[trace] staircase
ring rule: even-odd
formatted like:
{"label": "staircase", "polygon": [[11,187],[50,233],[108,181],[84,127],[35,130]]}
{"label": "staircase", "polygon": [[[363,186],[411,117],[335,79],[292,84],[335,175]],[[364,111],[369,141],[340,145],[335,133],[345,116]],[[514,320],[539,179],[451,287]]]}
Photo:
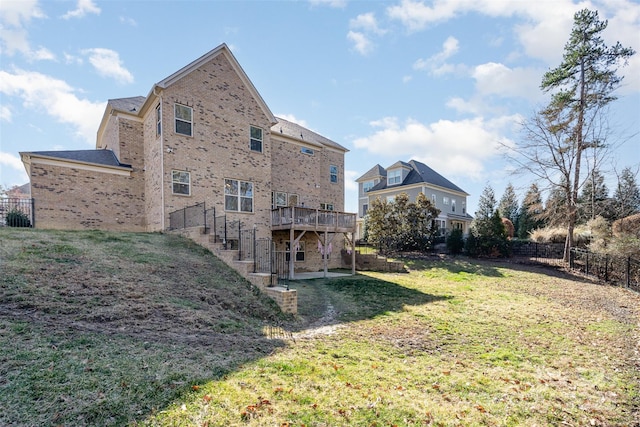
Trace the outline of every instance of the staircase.
{"label": "staircase", "polygon": [[200,245],[208,249],[220,259],[268,296],[274,300],[285,313],[297,314],[297,291],[280,286],[274,286],[278,278],[270,273],[254,273],[254,261],[243,261],[239,260],[239,250],[227,250],[222,243],[216,241],[216,236],[209,233],[209,229],[201,226],[187,228],[171,231],[171,233],[177,234],[188,238]]}

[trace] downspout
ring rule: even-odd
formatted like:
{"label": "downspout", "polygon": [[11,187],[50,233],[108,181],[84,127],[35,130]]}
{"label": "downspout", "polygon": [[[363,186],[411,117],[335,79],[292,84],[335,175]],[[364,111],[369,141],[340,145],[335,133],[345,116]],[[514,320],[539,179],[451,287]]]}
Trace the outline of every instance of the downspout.
{"label": "downspout", "polygon": [[161,167],[161,180],[160,184],[161,208],[161,231],[165,231],[165,200],[164,193],[165,189],[164,180],[164,134],[165,130],[163,116],[164,111],[163,107],[162,98],[156,91],[157,86],[154,84],[153,91],[154,96],[158,97],[160,104],[161,126],[160,145]]}

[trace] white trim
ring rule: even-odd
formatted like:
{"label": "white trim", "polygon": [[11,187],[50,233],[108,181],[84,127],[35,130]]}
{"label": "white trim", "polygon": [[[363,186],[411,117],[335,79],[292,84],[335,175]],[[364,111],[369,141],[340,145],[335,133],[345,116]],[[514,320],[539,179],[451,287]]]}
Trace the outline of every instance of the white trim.
{"label": "white trim", "polygon": [[78,161],[54,158],[50,157],[43,157],[39,156],[35,157],[26,153],[25,155],[29,160],[28,164],[42,164],[46,165],[64,167],[96,172],[106,173],[123,176],[131,176],[132,169],[129,167],[102,165],[94,164]]}

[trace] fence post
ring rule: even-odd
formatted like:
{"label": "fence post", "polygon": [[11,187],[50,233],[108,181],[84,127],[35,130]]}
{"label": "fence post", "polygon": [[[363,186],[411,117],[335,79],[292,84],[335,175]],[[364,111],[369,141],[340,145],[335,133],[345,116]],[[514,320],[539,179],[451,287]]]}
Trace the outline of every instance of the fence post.
{"label": "fence post", "polygon": [[253,255],[254,273],[258,272],[257,271],[257,249],[256,232],[256,228],[254,223],[253,234]]}
{"label": "fence post", "polygon": [[203,208],[204,228],[206,234],[207,225],[206,214],[206,202],[203,202]]}
{"label": "fence post", "polygon": [[585,274],[589,275],[589,251],[586,251],[585,254],[586,259],[585,264]]}
{"label": "fence post", "polygon": [[631,266],[631,265],[631,256],[627,257],[626,274],[626,284],[627,288],[630,287]]}
{"label": "fence post", "polygon": [[183,208],[183,227],[181,228],[185,229],[186,227],[186,208]]}
{"label": "fence post", "polygon": [[239,260],[242,260],[242,239],[241,222],[242,221],[238,220],[238,252]]}
{"label": "fence post", "polygon": [[31,227],[34,228],[35,228],[35,199],[33,198],[30,199],[31,207]]}
{"label": "fence post", "polygon": [[604,258],[605,260],[605,282],[608,282],[608,256],[606,253]]}
{"label": "fence post", "polygon": [[223,242],[224,248],[226,251],[227,247],[227,226],[226,215],[222,218],[224,218],[224,235]]}

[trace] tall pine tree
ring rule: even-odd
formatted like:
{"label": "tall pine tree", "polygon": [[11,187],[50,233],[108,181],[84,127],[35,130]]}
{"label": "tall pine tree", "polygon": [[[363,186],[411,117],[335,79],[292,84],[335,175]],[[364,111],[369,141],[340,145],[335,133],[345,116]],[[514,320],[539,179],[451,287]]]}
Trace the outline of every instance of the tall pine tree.
{"label": "tall pine tree", "polygon": [[612,215],[614,220],[623,218],[640,212],[640,191],[635,177],[630,168],[625,168],[623,170],[618,178],[618,182],[613,196],[612,209]]}

